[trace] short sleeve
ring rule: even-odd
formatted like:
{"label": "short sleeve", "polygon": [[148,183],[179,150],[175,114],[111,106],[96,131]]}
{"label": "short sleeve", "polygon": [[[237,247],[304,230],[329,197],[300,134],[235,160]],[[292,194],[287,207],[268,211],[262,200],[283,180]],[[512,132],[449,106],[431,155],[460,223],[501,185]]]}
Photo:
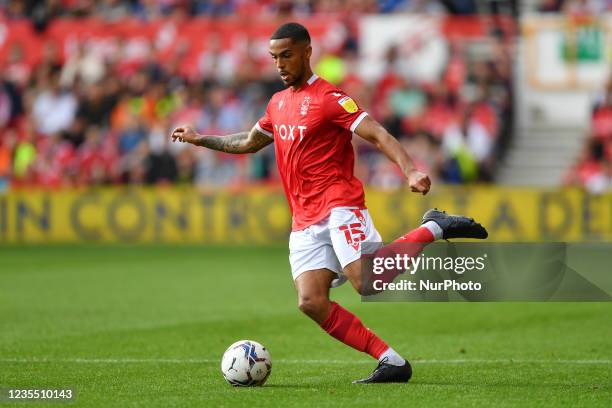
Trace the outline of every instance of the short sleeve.
{"label": "short sleeve", "polygon": [[269,112],[271,101],[270,101],[266,109],[265,113],[263,117],[259,119],[255,126],[257,130],[271,138],[275,137],[273,136],[273,125],[270,116]]}
{"label": "short sleeve", "polygon": [[360,109],[354,100],[339,89],[335,89],[326,92],[324,96],[324,108],[326,118],[334,124],[352,132],[354,132],[357,127],[363,119],[367,116],[367,112]]}

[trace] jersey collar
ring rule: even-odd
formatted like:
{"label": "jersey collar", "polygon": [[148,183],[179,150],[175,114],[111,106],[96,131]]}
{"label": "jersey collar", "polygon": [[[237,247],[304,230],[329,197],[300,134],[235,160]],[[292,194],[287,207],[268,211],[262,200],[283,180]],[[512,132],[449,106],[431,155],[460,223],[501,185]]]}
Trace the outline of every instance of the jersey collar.
{"label": "jersey collar", "polygon": [[293,92],[299,92],[306,88],[308,86],[312,85],[319,77],[315,74],[313,74],[307,81],[306,83],[302,85],[299,89],[295,89],[295,91],[292,87],[291,90]]}
{"label": "jersey collar", "polygon": [[312,85],[318,78],[319,77],[315,74],[313,74],[307,82],[308,85]]}

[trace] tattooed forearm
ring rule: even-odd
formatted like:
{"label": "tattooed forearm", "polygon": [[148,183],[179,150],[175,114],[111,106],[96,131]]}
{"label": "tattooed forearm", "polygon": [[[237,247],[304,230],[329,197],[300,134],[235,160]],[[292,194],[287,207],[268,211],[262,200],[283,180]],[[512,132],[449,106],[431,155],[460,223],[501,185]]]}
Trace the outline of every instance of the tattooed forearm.
{"label": "tattooed forearm", "polygon": [[205,136],[201,137],[197,145],[211,149],[228,153],[244,153],[244,146],[249,136],[249,132],[241,132],[235,134],[224,136]]}
{"label": "tattooed forearm", "polygon": [[228,153],[238,154],[245,153],[252,153],[256,152],[267,145],[271,143],[273,139],[261,133],[255,129],[254,129],[249,132],[242,132],[225,136],[202,136],[196,145],[211,149]]}
{"label": "tattooed forearm", "polygon": [[260,132],[256,129],[253,129],[249,135],[247,142],[249,146],[249,152],[256,152],[273,142],[273,138],[270,137]]}

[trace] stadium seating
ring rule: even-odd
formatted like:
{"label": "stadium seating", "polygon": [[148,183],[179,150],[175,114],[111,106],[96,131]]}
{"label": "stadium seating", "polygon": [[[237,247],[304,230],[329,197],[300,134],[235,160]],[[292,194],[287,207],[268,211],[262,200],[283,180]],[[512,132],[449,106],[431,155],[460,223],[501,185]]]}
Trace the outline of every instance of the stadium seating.
{"label": "stadium seating", "polygon": [[[356,68],[362,59],[358,18],[371,13],[438,8],[439,13],[446,12],[442,3],[401,1],[317,2],[268,1],[264,2],[158,2],[118,1],[101,3],[65,1],[62,7],[49,6],[38,14],[19,2],[10,2],[2,9],[9,39],[0,50],[3,68],[0,86],[0,127],[0,185],[55,187],[131,183],[135,184],[186,183],[239,186],[248,183],[275,183],[277,179],[273,148],[251,157],[232,156],[169,143],[168,135],[173,126],[191,122],[204,134],[224,134],[249,129],[262,113],[271,94],[282,87],[266,51],[266,37],[283,18],[305,19],[315,38],[315,69],[321,76],[340,85],[394,134],[413,155],[418,164],[435,178],[454,183],[491,181],[499,158],[503,153],[500,141],[509,137],[512,120],[512,76],[510,49],[514,40],[513,19],[497,20],[448,16],[442,18],[444,48],[448,55],[437,75],[426,80],[412,76],[408,56],[424,45],[419,43],[398,43],[385,50],[383,74],[376,78],[364,78]],[[357,174],[369,185],[385,189],[395,189],[402,184],[402,174],[371,146],[357,139]],[[247,17],[255,12],[260,16],[254,20]],[[73,34],[78,26],[79,36]]]}

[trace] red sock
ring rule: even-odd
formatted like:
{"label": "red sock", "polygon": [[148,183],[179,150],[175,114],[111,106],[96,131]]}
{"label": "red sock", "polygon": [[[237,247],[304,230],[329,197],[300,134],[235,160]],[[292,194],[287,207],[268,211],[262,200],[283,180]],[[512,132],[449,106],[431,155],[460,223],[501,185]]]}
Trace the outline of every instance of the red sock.
{"label": "red sock", "polygon": [[425,243],[430,243],[435,241],[434,235],[427,227],[421,226],[400,237],[392,242],[404,242]]}
{"label": "red sock", "polygon": [[355,349],[368,354],[377,359],[388,349],[388,345],[371,331],[363,325],[361,321],[353,314],[336,303],[332,301],[332,306],[328,316],[321,326],[328,334],[349,346]]}

